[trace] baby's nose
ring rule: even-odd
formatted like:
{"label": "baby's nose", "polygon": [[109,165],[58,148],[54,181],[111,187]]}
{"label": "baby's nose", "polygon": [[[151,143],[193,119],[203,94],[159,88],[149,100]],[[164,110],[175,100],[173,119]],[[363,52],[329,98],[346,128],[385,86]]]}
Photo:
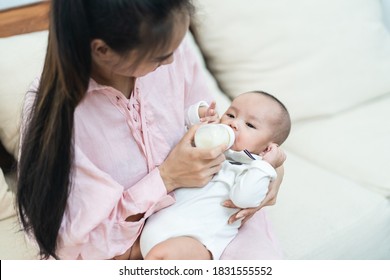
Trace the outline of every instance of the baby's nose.
{"label": "baby's nose", "polygon": [[234,119],[234,121],[233,119],[230,123],[230,127],[236,130],[238,129],[238,121]]}

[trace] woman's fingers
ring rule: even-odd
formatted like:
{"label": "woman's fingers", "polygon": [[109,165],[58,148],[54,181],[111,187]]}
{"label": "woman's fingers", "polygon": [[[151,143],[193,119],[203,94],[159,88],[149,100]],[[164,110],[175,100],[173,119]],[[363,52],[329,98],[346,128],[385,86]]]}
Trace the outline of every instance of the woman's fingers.
{"label": "woman's fingers", "polygon": [[179,145],[182,143],[189,145],[188,144],[192,146],[193,141],[196,131],[199,127],[202,124],[198,124],[189,128],[189,129],[184,136],[183,136],[178,145]]}
{"label": "woman's fingers", "polygon": [[192,145],[195,132],[199,125],[190,128],[180,141],[174,148],[163,163],[159,167],[160,174],[163,180],[168,192],[180,187],[202,187],[210,181],[213,175],[217,173],[220,169],[225,157],[223,153],[227,147],[223,144],[212,149],[205,149],[197,148]]}
{"label": "woman's fingers", "polygon": [[201,148],[197,148],[196,151],[197,155],[204,160],[210,160],[211,163],[214,160],[221,162],[222,162],[225,160],[224,152],[226,149],[227,148],[225,144],[223,144],[211,149]]}
{"label": "woman's fingers", "polygon": [[265,206],[270,206],[275,205],[280,187],[283,179],[284,173],[284,169],[283,165],[277,168],[276,167],[277,176],[276,180],[275,180],[270,183],[268,192],[265,198],[260,205],[260,209],[261,208]]}
{"label": "woman's fingers", "polygon": [[258,208],[248,208],[246,209],[242,209],[235,213],[236,214],[231,215],[228,221],[229,224],[233,223],[239,220],[241,220],[241,225],[243,224],[249,219],[257,212]]}
{"label": "woman's fingers", "polygon": [[231,200],[227,200],[223,202],[223,206],[230,208],[237,208],[233,203]]}
{"label": "woman's fingers", "polygon": [[[251,217],[258,209],[259,208],[248,208],[244,209],[240,209],[235,213],[229,217],[228,223],[230,224],[233,223],[238,220],[242,220],[242,224],[243,223]],[[238,208],[238,207],[234,205],[234,204],[231,200],[227,200],[223,202],[223,206],[225,207],[232,208]]]}

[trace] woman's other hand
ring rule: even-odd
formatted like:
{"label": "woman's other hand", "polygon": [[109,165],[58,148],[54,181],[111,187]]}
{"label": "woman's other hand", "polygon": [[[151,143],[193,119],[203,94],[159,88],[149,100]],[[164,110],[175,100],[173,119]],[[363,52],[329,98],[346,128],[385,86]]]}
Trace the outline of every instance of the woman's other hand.
{"label": "woman's other hand", "polygon": [[264,161],[268,162],[270,164],[275,168],[277,168],[281,166],[284,162],[286,159],[286,155],[284,151],[277,144],[273,143],[269,145],[266,151],[261,154],[262,157]]}
{"label": "woman's other hand", "polygon": [[202,187],[208,183],[211,179],[220,169],[225,157],[223,153],[226,149],[226,145],[221,145],[215,148],[209,149],[194,148],[193,143],[195,132],[198,129],[199,125],[195,125],[188,130],[179,143],[175,146],[166,159],[159,167],[160,174],[164,182],[168,192],[170,192],[181,187]]}

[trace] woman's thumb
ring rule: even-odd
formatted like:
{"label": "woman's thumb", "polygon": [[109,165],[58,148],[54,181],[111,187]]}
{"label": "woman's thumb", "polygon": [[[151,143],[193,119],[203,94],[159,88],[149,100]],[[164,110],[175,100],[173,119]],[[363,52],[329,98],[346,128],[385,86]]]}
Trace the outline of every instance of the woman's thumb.
{"label": "woman's thumb", "polygon": [[192,126],[183,137],[182,140],[183,142],[187,142],[192,143],[197,129],[199,128],[200,124],[199,124]]}

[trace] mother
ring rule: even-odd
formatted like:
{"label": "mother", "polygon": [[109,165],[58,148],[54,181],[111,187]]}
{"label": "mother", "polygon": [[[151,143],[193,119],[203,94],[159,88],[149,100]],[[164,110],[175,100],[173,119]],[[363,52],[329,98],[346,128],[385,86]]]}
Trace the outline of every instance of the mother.
{"label": "mother", "polygon": [[[187,31],[193,7],[188,0],[53,0],[47,52],[42,76],[34,82],[25,99],[17,200],[23,227],[37,243],[42,258],[79,259],[139,259],[137,240],[146,218],[162,208],[174,203],[174,198],[168,194],[177,187],[200,187],[206,184],[219,169],[224,159],[223,147],[207,150],[199,150],[191,145],[196,127],[186,132],[184,118],[186,108],[200,100],[210,101],[211,97],[206,87],[201,71],[193,54],[183,39]],[[246,223],[242,232],[226,254],[228,258],[244,258],[241,253],[262,251],[254,244],[267,244],[269,259],[277,253],[261,210]],[[267,198],[268,204],[273,204],[281,179],[272,188]],[[243,209],[240,214],[250,218],[258,209]],[[262,232],[254,233],[251,223]],[[235,251],[238,245],[241,251]]]}

